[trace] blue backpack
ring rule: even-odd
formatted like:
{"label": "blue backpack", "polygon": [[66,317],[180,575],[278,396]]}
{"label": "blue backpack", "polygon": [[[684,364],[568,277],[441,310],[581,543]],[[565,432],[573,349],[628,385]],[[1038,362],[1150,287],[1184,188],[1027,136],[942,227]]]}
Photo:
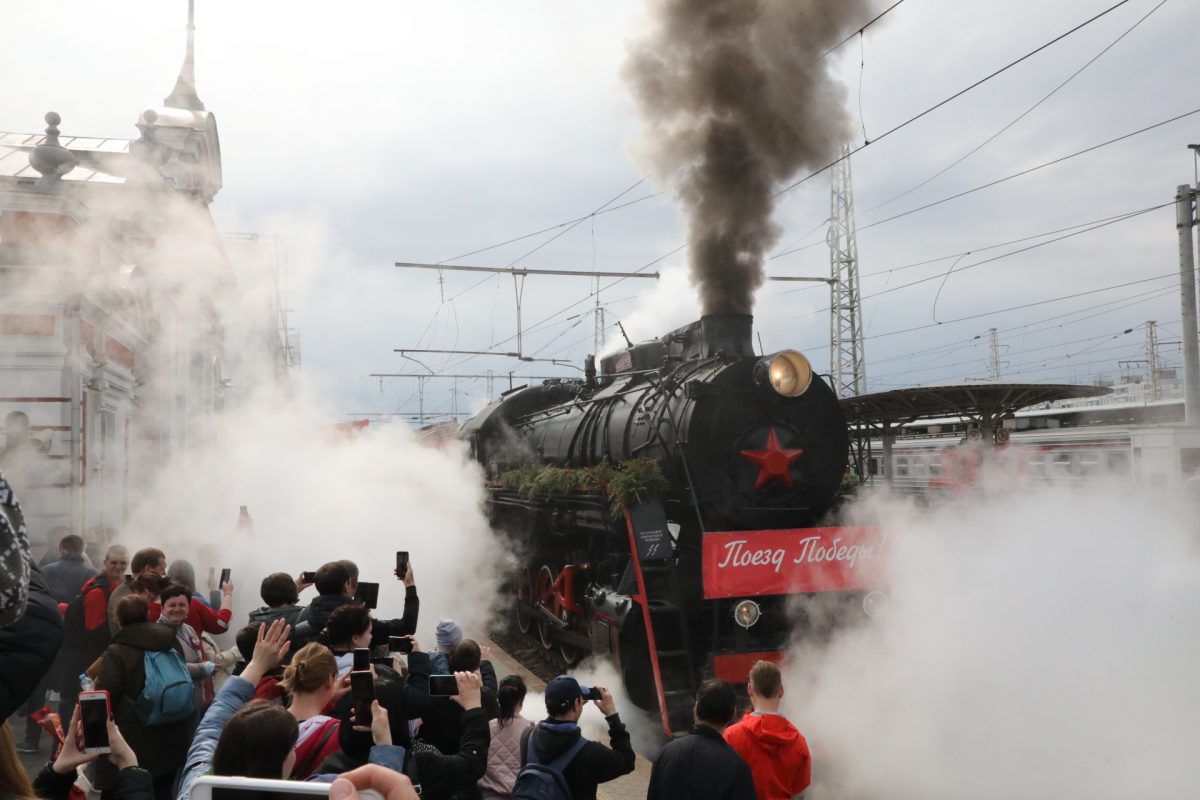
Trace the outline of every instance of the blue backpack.
{"label": "blue backpack", "polygon": [[141,694],[134,702],[134,708],[139,718],[145,726],[157,726],[181,721],[190,718],[195,711],[194,703],[193,682],[182,657],[174,648],[163,651],[146,651],[144,657],[145,685]]}
{"label": "blue backpack", "polygon": [[527,748],[527,761],[518,774],[510,797],[514,800],[571,800],[571,794],[564,778],[562,772],[589,741],[582,737],[560,756],[547,764],[540,764],[531,736]]}

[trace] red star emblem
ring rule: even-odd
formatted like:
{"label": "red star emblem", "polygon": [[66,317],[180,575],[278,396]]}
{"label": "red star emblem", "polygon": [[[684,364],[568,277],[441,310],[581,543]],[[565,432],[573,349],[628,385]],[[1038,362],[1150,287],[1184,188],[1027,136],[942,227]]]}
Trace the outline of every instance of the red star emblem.
{"label": "red star emblem", "polygon": [[741,455],[760,467],[754,487],[756,492],[773,481],[778,481],[788,490],[793,489],[793,481],[790,472],[790,465],[804,454],[804,449],[783,449],[774,428],[769,428],[766,450],[742,450]]}

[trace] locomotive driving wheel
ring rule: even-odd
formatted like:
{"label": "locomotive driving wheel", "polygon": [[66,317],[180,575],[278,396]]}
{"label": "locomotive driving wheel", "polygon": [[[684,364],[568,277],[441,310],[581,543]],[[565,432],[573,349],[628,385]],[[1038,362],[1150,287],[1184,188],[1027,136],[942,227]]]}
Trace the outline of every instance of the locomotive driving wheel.
{"label": "locomotive driving wheel", "polygon": [[[557,618],[561,610],[555,586],[557,572],[547,565],[543,565],[538,573],[535,586],[535,596],[538,605],[552,613]],[[552,650],[556,647],[550,631],[551,624],[542,613],[537,620],[538,637],[544,649]]]}
{"label": "locomotive driving wheel", "polygon": [[533,624],[533,617],[529,609],[532,602],[532,583],[528,568],[520,568],[514,579],[515,588],[514,619],[517,629],[523,634],[529,634]]}

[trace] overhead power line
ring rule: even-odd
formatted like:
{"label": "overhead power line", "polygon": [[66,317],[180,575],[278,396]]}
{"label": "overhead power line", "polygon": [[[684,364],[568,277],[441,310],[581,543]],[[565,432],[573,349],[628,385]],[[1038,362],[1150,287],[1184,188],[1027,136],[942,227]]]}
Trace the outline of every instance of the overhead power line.
{"label": "overhead power line", "polygon": [[1078,31],[1129,2],[1129,0],[1120,0],[1118,2],[1067,31],[1057,36],[977,81],[870,140],[842,155],[827,164],[779,190],[774,196],[777,197],[788,192],[847,158],[901,130],[1010,69]]}
{"label": "overhead power line", "polygon": [[1046,94],[993,134],[942,169],[908,189],[881,203],[864,210],[868,213],[885,206],[919,189],[949,171],[986,146],[1011,128],[1043,104],[1098,60],[1164,5],[1168,0],[1161,0],[1157,4],[1075,71]]}
{"label": "overhead power line", "polygon": [[1200,107],[1094,145],[1008,175],[966,190],[859,227],[859,231],[872,228],[951,201],[1063,162],[1175,122],[1200,113]]}

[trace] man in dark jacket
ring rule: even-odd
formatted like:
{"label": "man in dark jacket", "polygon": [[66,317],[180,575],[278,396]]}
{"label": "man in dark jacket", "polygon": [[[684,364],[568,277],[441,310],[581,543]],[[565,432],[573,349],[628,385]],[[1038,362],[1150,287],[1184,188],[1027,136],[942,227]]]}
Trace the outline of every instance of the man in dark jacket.
{"label": "man in dark jacket", "polygon": [[42,570],[52,595],[60,603],[68,603],[78,594],[85,581],[97,574],[98,570],[86,563],[83,555],[84,545],[83,539],[79,535],[70,534],[62,538],[59,543],[60,558],[45,565]]}
{"label": "man in dark jacket", "polygon": [[724,680],[710,680],[703,683],[697,692],[694,709],[695,723],[688,734],[665,744],[653,765],[646,800],[755,800],[756,794],[749,767],[724,739],[722,733],[735,716],[737,701],[733,686]]}
{"label": "man in dark jacket", "polygon": [[[174,649],[182,655],[174,626],[147,622],[148,606],[144,599],[134,595],[123,599],[116,607],[119,629],[103,656],[95,688],[109,691],[113,716],[123,735],[137,756],[138,763],[153,776],[155,800],[172,800],[171,791],[178,771],[183,764],[192,738],[193,727],[191,719],[147,727],[136,712],[134,702],[144,690],[146,681],[145,656],[147,651],[165,651]],[[93,785],[102,792],[102,800],[107,800],[118,785],[118,772],[113,765],[98,761]]]}
{"label": "man in dark jacket", "polygon": [[275,619],[282,619],[294,628],[299,622],[305,608],[298,605],[297,583],[286,573],[274,573],[264,578],[260,587],[260,595],[266,605],[251,612],[249,616],[250,623],[260,622],[269,626]]}
{"label": "man in dark jacket", "polygon": [[[608,721],[611,749],[590,740],[561,771],[573,800],[595,800],[598,785],[632,772],[635,765],[635,754],[631,746],[629,734],[618,716],[613,698],[607,689],[596,687],[602,699],[593,701]],[[521,765],[529,763],[529,747],[533,748],[540,764],[547,764],[572,747],[582,736],[577,723],[583,712],[585,694],[590,693],[572,677],[564,675],[555,678],[547,685],[544,697],[549,717],[530,729],[521,737]]]}
{"label": "man in dark jacket", "polygon": [[[430,698],[431,710],[423,716],[419,739],[434,746],[441,752],[448,755],[456,753],[462,738],[465,714],[462,705],[457,697],[436,696]],[[497,697],[498,685],[495,671],[490,662],[484,658],[483,649],[471,639],[463,639],[449,655],[449,671],[456,674],[460,672],[479,673],[481,680],[481,705],[486,719],[493,719],[499,716],[499,707]]]}
{"label": "man in dark jacket", "polygon": [[[292,631],[293,650],[316,640],[334,610],[343,605],[356,602],[355,594],[357,588],[358,568],[350,561],[338,561],[325,564],[317,570],[314,584],[319,594],[300,615],[300,621]],[[390,636],[411,635],[415,633],[419,609],[419,604],[410,560],[405,580],[406,594],[402,618],[389,620],[373,619],[372,647],[386,645]]]}

